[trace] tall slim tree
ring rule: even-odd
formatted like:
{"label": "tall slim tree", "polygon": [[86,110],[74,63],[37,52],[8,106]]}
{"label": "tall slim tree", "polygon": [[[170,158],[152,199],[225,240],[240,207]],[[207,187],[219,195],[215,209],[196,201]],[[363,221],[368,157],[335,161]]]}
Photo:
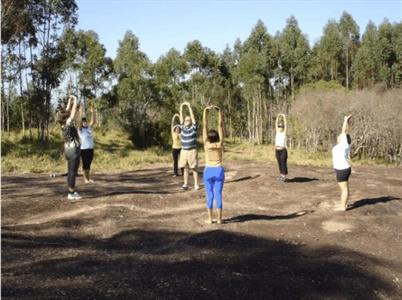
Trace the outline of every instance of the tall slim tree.
{"label": "tall slim tree", "polygon": [[283,71],[287,73],[289,77],[292,100],[294,100],[295,90],[295,85],[300,85],[305,77],[306,76],[310,50],[307,38],[302,32],[295,17],[293,15],[287,19],[286,25],[280,36],[280,49],[281,55],[279,63]]}
{"label": "tall slim tree", "polygon": [[339,28],[342,36],[343,42],[343,49],[344,53],[343,54],[345,62],[344,61],[345,67],[345,80],[346,88],[349,89],[350,83],[350,67],[352,63],[358,48],[360,36],[359,33],[359,27],[350,14],[344,11],[339,22]]}
{"label": "tall slim tree", "polygon": [[362,38],[361,44],[358,50],[354,61],[352,65],[352,71],[354,75],[356,85],[361,88],[370,86],[374,84],[379,79],[378,71],[380,68],[381,54],[379,50],[378,41],[378,30],[375,24],[371,20],[367,26]]}
{"label": "tall slim tree", "polygon": [[339,71],[341,64],[342,60],[343,46],[343,41],[341,33],[339,29],[339,24],[334,20],[330,20],[326,25],[323,30],[323,34],[317,46],[317,51],[320,67],[321,65],[323,69],[324,79],[334,80],[338,80]]}

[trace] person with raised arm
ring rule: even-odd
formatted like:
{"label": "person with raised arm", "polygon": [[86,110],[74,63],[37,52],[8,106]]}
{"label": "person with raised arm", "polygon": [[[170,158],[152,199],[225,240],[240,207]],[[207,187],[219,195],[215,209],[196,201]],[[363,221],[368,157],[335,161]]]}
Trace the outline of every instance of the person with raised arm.
{"label": "person with raised arm", "polygon": [[56,117],[56,121],[61,125],[63,134],[64,142],[64,152],[68,165],[67,183],[68,185],[68,194],[67,199],[72,201],[81,199],[81,197],[76,190],[75,186],[77,171],[79,167],[80,159],[80,148],[81,144],[79,136],[76,128],[74,122],[76,116],[78,111],[78,107],[77,98],[74,96],[69,96],[68,103],[66,109],[58,111]]}
{"label": "person with raised arm", "polygon": [[91,120],[89,124],[85,115],[84,117],[82,106],[80,112],[80,119],[79,134],[81,141],[81,157],[83,166],[83,170],[84,178],[85,183],[92,183],[93,181],[90,175],[91,164],[93,160],[94,154],[94,143],[93,132],[92,128],[96,123],[96,111],[93,103],[90,102]]}
{"label": "person with raised arm", "polygon": [[[205,167],[203,175],[204,182],[206,193],[208,218],[206,223],[211,224],[213,221],[212,217],[213,211],[213,205],[214,199],[216,200],[217,216],[217,223],[222,224],[222,194],[225,177],[224,169],[222,163],[224,134],[223,133],[223,128],[222,111],[216,106],[207,106],[203,112],[203,139],[205,155]],[[215,109],[219,112],[218,119],[218,130],[208,129],[208,114],[211,109]]]}
{"label": "person with raised arm", "polygon": [[[275,153],[278,164],[280,175],[278,178],[279,181],[284,182],[286,181],[286,177],[288,173],[287,163],[288,155],[286,143],[287,125],[286,116],[283,114],[278,114],[275,123],[276,132],[275,141]],[[282,122],[279,121],[280,117],[282,117]]]}
{"label": "person with raised arm", "polygon": [[337,137],[337,145],[334,146],[332,150],[333,167],[335,171],[336,175],[336,179],[341,190],[341,198],[340,205],[335,207],[335,210],[340,211],[346,211],[349,198],[349,178],[351,174],[350,154],[351,144],[351,138],[348,133],[349,129],[349,123],[351,115],[344,117],[341,134]]}
{"label": "person with raised arm", "polygon": [[[198,174],[196,169],[198,165],[197,140],[197,128],[193,112],[191,106],[189,102],[183,102],[180,107],[180,114],[181,144],[182,148],[180,156],[179,165],[180,168],[184,168],[184,183],[182,187],[184,190],[188,190],[189,186],[188,185],[189,170],[192,170],[194,178],[194,189],[199,190],[200,188],[198,182]],[[183,110],[184,106],[187,106],[190,114],[190,116],[183,117]]]}
{"label": "person with raised arm", "polygon": [[[171,125],[172,146],[173,165],[174,175],[172,176],[176,177],[179,176],[178,169],[178,163],[180,155],[181,149],[181,130],[180,125],[175,124],[176,117],[177,118],[178,118],[180,123],[180,118],[179,114],[175,114],[172,118]],[[182,171],[182,176],[183,174],[183,168]]]}

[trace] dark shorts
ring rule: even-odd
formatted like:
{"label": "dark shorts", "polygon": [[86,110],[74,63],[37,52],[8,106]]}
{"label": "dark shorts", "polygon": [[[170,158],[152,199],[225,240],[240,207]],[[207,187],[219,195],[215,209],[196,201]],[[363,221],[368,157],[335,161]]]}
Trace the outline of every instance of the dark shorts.
{"label": "dark shorts", "polygon": [[83,149],[85,150],[81,150],[81,156],[83,165],[83,169],[86,170],[90,170],[91,164],[93,159],[94,151],[93,149]]}
{"label": "dark shorts", "polygon": [[340,170],[336,169],[335,170],[337,182],[344,182],[348,181],[351,174],[351,168],[349,167],[350,168]]}

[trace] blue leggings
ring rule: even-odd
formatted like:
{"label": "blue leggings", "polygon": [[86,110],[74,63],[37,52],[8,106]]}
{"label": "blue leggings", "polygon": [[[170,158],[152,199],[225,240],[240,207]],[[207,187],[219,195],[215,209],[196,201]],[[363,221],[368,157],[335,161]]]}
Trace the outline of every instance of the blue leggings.
{"label": "blue leggings", "polygon": [[222,209],[222,192],[225,178],[224,173],[224,167],[205,167],[203,175],[203,178],[207,195],[207,208],[212,210],[213,206],[213,201],[216,197],[216,206],[218,209]]}

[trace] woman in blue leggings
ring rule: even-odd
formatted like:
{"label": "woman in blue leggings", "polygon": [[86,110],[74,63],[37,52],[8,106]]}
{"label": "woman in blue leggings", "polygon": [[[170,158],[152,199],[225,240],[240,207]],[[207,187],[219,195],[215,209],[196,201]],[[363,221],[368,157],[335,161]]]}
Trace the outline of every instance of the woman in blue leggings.
{"label": "woman in blue leggings", "polygon": [[[218,213],[217,223],[222,224],[222,193],[224,182],[224,169],[222,165],[223,143],[223,134],[222,111],[216,106],[209,106],[204,109],[203,116],[203,137],[205,156],[205,167],[203,175],[207,199],[208,220],[205,222],[209,224],[213,223],[212,217],[212,213],[214,198],[216,201],[216,206]],[[218,131],[214,130],[208,130],[208,111],[214,108],[217,109],[219,113],[218,126]]]}

